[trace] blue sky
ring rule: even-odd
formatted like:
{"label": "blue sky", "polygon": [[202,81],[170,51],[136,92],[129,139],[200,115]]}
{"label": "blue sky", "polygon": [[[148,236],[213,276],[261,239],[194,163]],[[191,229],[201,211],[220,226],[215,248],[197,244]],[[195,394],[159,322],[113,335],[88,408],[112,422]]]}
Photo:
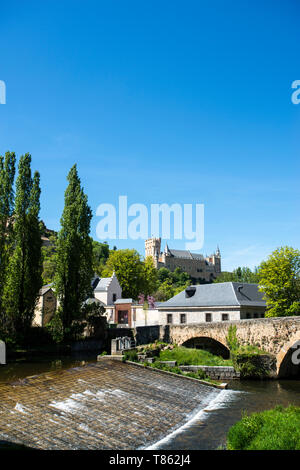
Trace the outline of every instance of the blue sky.
{"label": "blue sky", "polygon": [[[9,149],[20,155],[26,152],[32,153],[33,167],[41,172],[42,202],[41,217],[51,229],[59,229],[67,174],[72,164],[77,163],[80,176],[94,213],[100,203],[117,204],[119,195],[127,195],[129,204],[142,203],[149,207],[151,203],[203,203],[205,207],[205,240],[202,253],[211,253],[219,243],[223,259],[223,270],[230,270],[240,265],[254,267],[279,245],[289,245],[299,249],[300,220],[299,150],[300,106],[291,103],[292,82],[300,78],[299,46],[300,40],[299,16],[300,9],[298,0],[232,1],[103,1],[12,1],[1,6],[0,27],[1,46],[0,79],[6,81],[7,103],[0,106],[0,155]],[[112,246],[135,248],[144,255],[143,240],[108,240]],[[183,249],[185,241],[170,240],[169,246]],[[94,216],[91,235],[96,239],[96,225],[100,218]]]}

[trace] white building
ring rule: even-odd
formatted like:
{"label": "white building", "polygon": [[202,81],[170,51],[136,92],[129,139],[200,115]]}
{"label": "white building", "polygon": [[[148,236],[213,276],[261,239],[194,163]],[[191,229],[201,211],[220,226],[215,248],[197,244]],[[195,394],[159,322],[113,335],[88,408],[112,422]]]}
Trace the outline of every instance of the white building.
{"label": "white building", "polygon": [[161,325],[172,324],[189,324],[207,322],[215,322],[256,318],[261,318],[265,316],[266,303],[263,299],[264,294],[258,290],[258,284],[229,282],[223,283],[216,283],[191,286],[187,288],[167,301],[162,303],[158,304],[157,308],[159,312],[159,321]]}

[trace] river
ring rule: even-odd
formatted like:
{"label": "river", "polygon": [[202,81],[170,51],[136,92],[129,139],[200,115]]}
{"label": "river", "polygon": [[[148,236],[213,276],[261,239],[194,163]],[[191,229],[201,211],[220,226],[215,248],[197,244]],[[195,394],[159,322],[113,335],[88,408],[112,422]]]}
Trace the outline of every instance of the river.
{"label": "river", "polygon": [[[225,446],[227,430],[240,419],[243,411],[251,412],[269,409],[279,404],[285,406],[292,404],[300,406],[300,380],[287,380],[273,381],[231,381],[227,390],[219,390],[203,386],[203,401],[199,400],[198,408],[187,417],[186,422],[173,432],[171,428],[162,436],[150,446],[145,443],[135,448],[177,450],[193,450],[216,449]],[[37,358],[30,362],[26,361],[19,361],[0,367],[0,385],[11,383],[29,376],[41,374],[51,371],[51,373],[60,373],[64,370],[72,368],[86,364],[93,366],[95,357],[81,355],[78,358],[74,357],[54,358],[50,361]],[[143,376],[134,370],[128,373],[134,383],[143,380]],[[163,388],[166,380],[164,375],[160,375],[156,385],[158,391]],[[131,393],[133,400],[136,400],[134,388],[127,388],[127,392]],[[115,365],[110,361],[109,367],[117,370],[120,366]],[[148,385],[152,389],[153,378]],[[129,404],[133,402],[128,393]],[[154,408],[150,419],[154,419]],[[111,395],[107,395],[107,399],[111,399]],[[182,396],[182,401],[187,398]],[[69,416],[64,414],[64,419]],[[120,383],[115,386],[121,387]]]}
{"label": "river", "polygon": [[272,408],[278,405],[288,406],[289,404],[300,406],[300,380],[283,380],[281,381],[274,380],[270,381],[231,381],[227,390],[221,391],[217,397],[213,399],[209,406],[199,412],[194,420],[178,433],[169,436],[149,449],[182,450],[210,450],[225,447],[226,439],[226,435],[230,427],[240,419],[244,411],[249,413],[261,411]]}

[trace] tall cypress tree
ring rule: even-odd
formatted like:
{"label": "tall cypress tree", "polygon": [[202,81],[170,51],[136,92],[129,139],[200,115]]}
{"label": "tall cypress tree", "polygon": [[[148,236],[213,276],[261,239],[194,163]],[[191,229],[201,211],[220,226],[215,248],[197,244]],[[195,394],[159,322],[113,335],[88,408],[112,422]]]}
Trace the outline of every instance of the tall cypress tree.
{"label": "tall cypress tree", "polygon": [[38,171],[34,175],[33,179],[31,175],[31,158],[30,154],[26,154],[20,157],[18,169],[18,175],[16,183],[16,191],[14,217],[14,221],[12,234],[13,238],[14,250],[9,262],[4,290],[4,300],[6,313],[11,320],[12,327],[12,331],[19,338],[24,337],[32,322],[39,289],[41,288],[42,282],[42,278],[41,237],[39,225],[40,195],[40,177]]}
{"label": "tall cypress tree", "polygon": [[3,303],[3,296],[5,280],[7,271],[7,267],[12,248],[12,219],[14,199],[14,193],[13,186],[15,174],[15,153],[6,152],[5,157],[0,156],[0,335],[5,337],[8,326],[7,316],[5,315]]}
{"label": "tall cypress tree", "polygon": [[65,203],[61,221],[61,230],[59,231],[57,243],[57,260],[55,282],[55,288],[60,304],[61,317],[63,328],[64,339],[72,337],[72,321],[81,319],[81,312],[82,304],[86,298],[91,292],[91,280],[93,275],[92,262],[92,241],[89,235],[92,212],[88,204],[87,196],[84,193],[78,174],[76,164],[71,169],[67,178],[69,183],[65,193]]}

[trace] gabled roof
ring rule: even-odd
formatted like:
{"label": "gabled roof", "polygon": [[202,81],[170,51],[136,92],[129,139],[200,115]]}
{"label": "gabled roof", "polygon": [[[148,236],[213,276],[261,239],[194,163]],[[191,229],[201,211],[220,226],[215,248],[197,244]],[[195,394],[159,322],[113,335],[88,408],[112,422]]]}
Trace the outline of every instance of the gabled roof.
{"label": "gabled roof", "polygon": [[171,256],[178,258],[192,259],[191,253],[187,250],[183,250],[169,249],[169,254],[170,252]]}
{"label": "gabled roof", "polygon": [[116,278],[117,280],[115,272],[112,273],[114,274],[110,277],[103,278],[97,277],[93,278],[92,281],[92,286],[95,292],[103,291],[107,291],[108,288],[113,278]]}
{"label": "gabled roof", "polygon": [[193,286],[195,289],[195,294],[190,297],[186,296],[186,292],[184,290],[167,301],[163,302],[158,305],[158,309],[177,307],[203,307],[226,306],[244,306],[265,307],[267,303],[263,299],[263,293],[258,290],[258,284],[252,284],[232,282],[226,282],[224,283],[219,283],[205,284]]}
{"label": "gabled roof", "polygon": [[45,294],[50,290],[52,290],[53,283],[46,285],[42,287],[39,291],[39,295],[41,296]]}

